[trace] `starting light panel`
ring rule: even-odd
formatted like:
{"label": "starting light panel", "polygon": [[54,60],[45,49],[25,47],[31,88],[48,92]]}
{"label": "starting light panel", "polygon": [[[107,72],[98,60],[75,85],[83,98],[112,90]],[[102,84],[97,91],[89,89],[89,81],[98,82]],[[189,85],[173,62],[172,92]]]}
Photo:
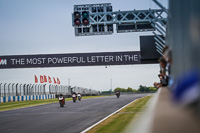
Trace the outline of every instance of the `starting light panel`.
{"label": "starting light panel", "polygon": [[72,14],[72,25],[74,26],[75,32],[75,36],[81,36],[102,35],[109,35],[113,33],[114,29],[113,25],[116,24],[116,29],[117,33],[136,32],[156,31],[155,30],[155,28],[151,25],[153,24],[157,21],[159,20],[161,22],[166,23],[167,19],[161,15],[165,12],[164,11],[163,9],[157,9],[151,10],[153,9],[143,10],[121,11],[117,11],[113,12],[113,8],[111,4],[112,3],[104,3],[102,4],[92,4],[78,5],[74,5],[74,11]]}
{"label": "starting light panel", "polygon": [[[108,16],[104,18],[101,18],[103,17],[98,13],[103,13],[112,12],[112,7],[111,3],[105,3],[103,4],[94,4],[78,5],[74,5],[74,13],[72,13],[72,25],[74,26],[75,32],[75,36],[83,36],[100,35],[107,35],[112,34],[114,30],[113,29],[113,24],[96,24],[90,23],[91,19],[91,15],[96,15],[95,17],[93,20],[96,21],[102,20],[103,21],[108,21],[112,19],[112,16]],[[99,14],[100,15],[97,15],[95,14]]]}

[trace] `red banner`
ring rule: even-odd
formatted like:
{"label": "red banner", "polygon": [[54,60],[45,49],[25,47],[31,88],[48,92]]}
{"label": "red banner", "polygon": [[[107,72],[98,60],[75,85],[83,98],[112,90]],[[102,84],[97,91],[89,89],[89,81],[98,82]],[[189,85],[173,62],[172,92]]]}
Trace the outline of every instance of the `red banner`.
{"label": "red banner", "polygon": [[60,84],[60,81],[58,77],[57,80],[57,84]]}
{"label": "red banner", "polygon": [[45,74],[44,77],[44,82],[47,82],[47,78]]}
{"label": "red banner", "polygon": [[[50,76],[48,76],[48,80],[47,81],[47,76],[45,75],[41,76],[43,75],[40,75],[40,83],[46,83],[44,82],[52,83],[52,81]],[[56,78],[53,77],[54,84],[60,84],[60,81],[58,77],[56,82]],[[35,83],[38,83],[38,79],[36,75],[35,76]]]}
{"label": "red banner", "polygon": [[40,83],[44,83],[44,79],[43,76],[40,75]]}
{"label": "red banner", "polygon": [[57,83],[54,77],[53,76],[54,82],[55,85]]}
{"label": "red banner", "polygon": [[35,83],[38,83],[38,79],[36,75],[35,76]]}
{"label": "red banner", "polygon": [[51,77],[49,75],[48,78],[49,83],[52,83]]}

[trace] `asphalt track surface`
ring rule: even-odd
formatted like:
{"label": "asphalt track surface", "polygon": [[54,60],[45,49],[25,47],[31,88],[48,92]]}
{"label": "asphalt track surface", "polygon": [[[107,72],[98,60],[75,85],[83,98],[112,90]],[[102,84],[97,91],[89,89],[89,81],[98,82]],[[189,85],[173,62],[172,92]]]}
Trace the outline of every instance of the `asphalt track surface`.
{"label": "asphalt track surface", "polygon": [[132,94],[130,95],[121,95],[119,99],[114,96],[96,98],[88,99],[84,99],[75,103],[71,101],[67,101],[65,107],[61,108],[58,103],[54,103],[25,108],[21,109],[17,109],[13,110],[0,112],[0,133],[78,133],[102,119],[120,108],[136,99],[149,95],[147,94]]}

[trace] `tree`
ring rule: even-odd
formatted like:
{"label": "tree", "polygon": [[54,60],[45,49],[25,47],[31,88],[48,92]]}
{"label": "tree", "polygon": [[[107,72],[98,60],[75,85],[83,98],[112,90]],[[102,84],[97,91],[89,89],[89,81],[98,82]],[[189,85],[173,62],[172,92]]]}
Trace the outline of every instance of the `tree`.
{"label": "tree", "polygon": [[140,84],[138,91],[140,92],[144,92],[145,90],[145,88],[141,85]]}
{"label": "tree", "polygon": [[115,92],[118,90],[120,92],[122,92],[122,88],[118,87],[114,89],[114,93]]}
{"label": "tree", "polygon": [[148,87],[144,86],[144,92],[150,92],[150,89]]}
{"label": "tree", "polygon": [[127,88],[127,92],[133,92],[133,89],[129,87]]}
{"label": "tree", "polygon": [[122,88],[122,92],[127,92],[127,89]]}
{"label": "tree", "polygon": [[149,87],[151,93],[152,92],[156,92],[157,90],[157,88],[153,87]]}
{"label": "tree", "polygon": [[138,92],[138,90],[134,89],[133,88],[132,92]]}
{"label": "tree", "polygon": [[118,89],[119,92],[133,92],[137,93],[138,92],[143,92],[141,93],[146,92],[146,93],[151,92],[156,92],[157,90],[157,88],[153,87],[148,87],[140,85],[138,90],[134,89],[133,89],[130,87],[126,88],[128,89],[118,87],[114,89],[114,91],[115,93]]}

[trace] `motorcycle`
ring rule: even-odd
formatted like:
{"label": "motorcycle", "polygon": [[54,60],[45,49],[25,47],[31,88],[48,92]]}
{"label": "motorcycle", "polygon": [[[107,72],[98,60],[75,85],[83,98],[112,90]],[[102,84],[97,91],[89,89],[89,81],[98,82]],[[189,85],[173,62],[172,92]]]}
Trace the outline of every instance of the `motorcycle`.
{"label": "motorcycle", "polygon": [[72,96],[73,102],[76,102],[76,94],[73,94]]}
{"label": "motorcycle", "polygon": [[80,94],[76,95],[78,96],[78,100],[81,101],[81,95]]}
{"label": "motorcycle", "polygon": [[117,92],[116,93],[117,98],[119,98],[120,94],[121,93]]}
{"label": "motorcycle", "polygon": [[65,103],[64,97],[63,96],[59,96],[58,100],[59,98],[59,101],[60,107],[64,107]]}

